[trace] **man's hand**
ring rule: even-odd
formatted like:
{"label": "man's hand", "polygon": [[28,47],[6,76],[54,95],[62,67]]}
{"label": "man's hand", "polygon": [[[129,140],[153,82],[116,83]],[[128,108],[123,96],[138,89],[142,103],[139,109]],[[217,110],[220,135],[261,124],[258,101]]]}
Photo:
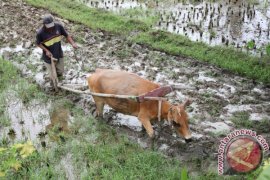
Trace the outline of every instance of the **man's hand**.
{"label": "man's hand", "polygon": [[52,53],[45,47],[41,44],[38,44],[38,48],[39,46],[44,52],[45,50],[46,57],[47,55],[50,59],[52,57]]}
{"label": "man's hand", "polygon": [[46,57],[47,55],[50,59],[52,57],[52,53],[51,52],[47,50],[46,53]]}
{"label": "man's hand", "polygon": [[67,37],[67,41],[71,44],[74,49],[77,49],[79,47],[77,45],[73,40],[69,34]]}
{"label": "man's hand", "polygon": [[74,49],[78,49],[78,48],[77,44],[73,43],[72,46]]}

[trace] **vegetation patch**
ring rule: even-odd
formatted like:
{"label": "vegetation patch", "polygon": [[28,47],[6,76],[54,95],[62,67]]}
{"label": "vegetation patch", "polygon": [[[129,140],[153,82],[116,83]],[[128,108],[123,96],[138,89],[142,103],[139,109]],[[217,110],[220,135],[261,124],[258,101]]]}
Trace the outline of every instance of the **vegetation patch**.
{"label": "vegetation patch", "polygon": [[270,120],[268,119],[264,119],[260,121],[254,121],[250,120],[250,116],[248,112],[242,111],[241,112],[237,112],[233,114],[235,115],[231,118],[231,120],[235,125],[238,128],[246,128],[254,130],[258,133],[269,133],[269,129],[265,127],[270,127]]}
{"label": "vegetation patch", "polygon": [[[145,150],[138,146],[130,142],[127,138],[118,135],[111,129],[99,124],[97,129],[102,129],[107,131],[98,131],[102,133],[97,136],[96,143],[81,143],[76,146],[73,146],[72,153],[75,154],[74,162],[78,162],[83,163],[79,160],[86,159],[86,162],[77,167],[79,168],[84,168],[86,173],[84,174],[82,178],[91,177],[94,179],[163,179],[177,179],[180,175],[181,170],[179,162],[175,160],[170,159],[166,159],[156,152]],[[78,149],[80,152],[78,155]]]}
{"label": "vegetation patch", "polygon": [[8,174],[12,174],[15,173],[21,169],[23,165],[22,164],[26,161],[28,160],[25,160],[35,152],[35,149],[32,143],[33,142],[28,141],[28,142],[21,144],[22,143],[15,144],[9,147],[0,147],[0,177],[4,177]]}
{"label": "vegetation patch", "polygon": [[17,69],[10,63],[9,64],[6,60],[5,62],[1,57],[0,59],[0,78],[1,76],[0,81],[0,92],[1,92],[8,86],[12,84],[14,84],[15,81],[16,83],[18,73]]}
{"label": "vegetation patch", "polygon": [[150,28],[144,23],[138,20],[131,19],[119,16],[104,10],[94,9],[95,8],[90,8],[82,4],[75,1],[65,0],[58,1],[52,0],[25,0],[30,4],[37,7],[42,7],[48,9],[53,12],[66,19],[84,24],[93,29],[98,29],[103,30],[114,33],[121,34],[126,34],[133,31],[146,31]]}
{"label": "vegetation patch", "polygon": [[157,23],[158,21],[158,15],[151,9],[131,8],[133,9],[126,9],[120,12],[120,15],[126,17],[127,17],[131,19],[135,19],[139,20],[149,26],[151,26]]}

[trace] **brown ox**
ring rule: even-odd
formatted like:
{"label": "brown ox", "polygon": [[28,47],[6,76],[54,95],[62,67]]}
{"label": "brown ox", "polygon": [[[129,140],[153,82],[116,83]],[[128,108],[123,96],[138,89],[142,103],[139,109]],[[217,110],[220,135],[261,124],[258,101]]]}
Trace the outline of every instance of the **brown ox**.
{"label": "brown ox", "polygon": [[[97,69],[95,73],[88,78],[88,84],[91,91],[97,93],[113,94],[122,95],[134,95],[136,96],[141,95],[160,87],[158,84],[149,81],[138,76],[138,75],[122,71],[113,70],[105,69]],[[107,98],[103,97],[93,96],[97,109],[97,115],[102,117],[104,105],[107,104],[114,109],[119,112],[130,115],[138,117],[138,118],[146,130],[148,134],[151,138],[155,135],[152,127],[150,121],[157,119],[158,115],[158,101],[146,101],[139,103],[135,101],[127,99]],[[179,134],[180,134],[185,138],[186,142],[191,142],[191,134],[189,130],[188,121],[188,116],[185,110],[186,107],[189,103],[188,99],[186,102],[180,105],[173,105],[166,101],[162,102],[161,113],[161,119],[165,119],[173,123]]]}

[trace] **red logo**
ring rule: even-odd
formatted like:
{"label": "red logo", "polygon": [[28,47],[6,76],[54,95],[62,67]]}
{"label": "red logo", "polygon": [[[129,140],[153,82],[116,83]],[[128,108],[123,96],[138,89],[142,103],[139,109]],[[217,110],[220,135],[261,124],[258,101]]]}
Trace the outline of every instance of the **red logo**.
{"label": "red logo", "polygon": [[229,143],[226,152],[226,156],[228,164],[232,170],[233,170],[239,173],[244,173],[249,172],[256,169],[256,168],[260,166],[263,156],[263,151],[258,141],[251,137],[246,136],[242,137],[240,136]]}

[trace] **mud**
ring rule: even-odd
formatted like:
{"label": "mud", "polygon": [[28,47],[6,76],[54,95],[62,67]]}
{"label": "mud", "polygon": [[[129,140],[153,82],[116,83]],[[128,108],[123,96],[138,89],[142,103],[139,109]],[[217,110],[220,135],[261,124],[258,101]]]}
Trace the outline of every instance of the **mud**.
{"label": "mud", "polygon": [[[145,13],[143,13],[127,17],[137,18],[142,16],[146,17],[149,16],[149,12],[145,11],[148,9],[153,11],[150,15],[159,17],[159,20],[154,28],[168,31],[173,33],[180,34],[187,37],[193,41],[199,41],[213,46],[216,45],[230,46],[243,51],[249,51],[254,54],[261,55],[266,53],[265,48],[269,43],[270,33],[269,35],[270,25],[270,14],[269,1],[261,1],[257,3],[242,0],[220,1],[194,1],[167,1],[163,2],[153,1],[142,2],[138,1],[124,0],[121,1],[115,0],[94,1],[90,0],[81,0],[81,2],[91,7],[99,8],[111,11],[124,16],[127,10],[138,9]],[[248,48],[248,43],[253,41],[255,46]]]}
{"label": "mud", "polygon": [[[269,86],[259,83],[231,74],[220,69],[192,59],[167,55],[157,51],[153,51],[136,44],[127,44],[125,40],[120,37],[111,35],[103,32],[93,32],[92,30],[81,25],[57,18],[58,20],[62,22],[70,33],[76,37],[82,37],[85,41],[80,44],[81,48],[74,53],[70,46],[64,43],[66,71],[62,82],[69,84],[79,84],[86,85],[86,78],[97,68],[109,68],[129,71],[163,85],[172,84],[177,84],[183,86],[183,90],[167,95],[172,103],[182,103],[186,98],[190,98],[194,101],[187,110],[190,117],[190,128],[194,137],[194,141],[190,144],[186,144],[167,123],[153,125],[155,130],[161,129],[159,136],[154,143],[155,148],[167,155],[175,157],[190,164],[191,172],[195,174],[202,169],[206,171],[216,170],[216,166],[217,153],[219,142],[225,132],[235,130],[235,126],[231,121],[234,113],[243,111],[249,113],[254,120],[259,121],[263,118],[269,120],[270,112],[270,90]],[[35,47],[35,35],[36,29],[40,27],[39,23],[41,15],[48,12],[45,10],[34,8],[13,0],[8,2],[4,1],[0,1],[0,27],[2,30],[0,34],[0,51],[2,56],[16,65],[21,71],[23,76],[34,79],[46,92],[49,92],[49,84],[46,72],[40,59],[41,51]],[[145,148],[150,148],[149,138],[140,132],[141,127],[139,121],[135,118],[120,114],[107,107],[103,118],[119,133],[124,133],[132,140],[138,143]],[[84,110],[86,115],[94,112],[94,104],[91,97],[84,95],[71,95],[69,98],[71,99]],[[265,132],[264,136],[270,143],[270,134]],[[15,132],[19,134],[20,128],[13,128]],[[270,127],[264,127],[269,129],[270,132]],[[8,114],[13,114],[13,111]]]}

